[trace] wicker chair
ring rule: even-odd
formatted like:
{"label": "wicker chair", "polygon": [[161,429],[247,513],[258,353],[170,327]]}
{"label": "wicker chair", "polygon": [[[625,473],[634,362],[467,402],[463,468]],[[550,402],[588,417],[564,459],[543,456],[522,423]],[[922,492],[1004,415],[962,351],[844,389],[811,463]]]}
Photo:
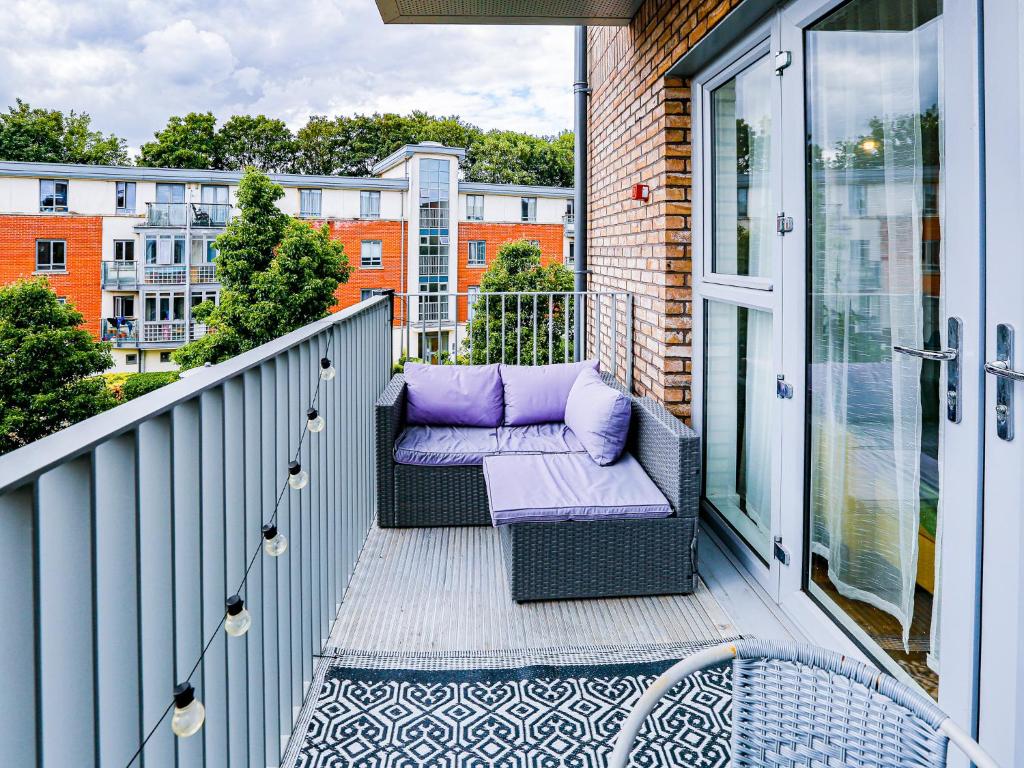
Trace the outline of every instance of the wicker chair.
{"label": "wicker chair", "polygon": [[793,768],[811,766],[874,768],[940,768],[947,765],[947,747],[950,740],[980,768],[996,768],[996,763],[938,707],[903,684],[865,664],[821,648],[755,640],[742,640],[703,650],[674,665],[653,682],[624,721],[608,764],[609,768],[625,768],[641,726],[663,696],[679,682],[699,670],[733,660],[732,761],[734,768]]}

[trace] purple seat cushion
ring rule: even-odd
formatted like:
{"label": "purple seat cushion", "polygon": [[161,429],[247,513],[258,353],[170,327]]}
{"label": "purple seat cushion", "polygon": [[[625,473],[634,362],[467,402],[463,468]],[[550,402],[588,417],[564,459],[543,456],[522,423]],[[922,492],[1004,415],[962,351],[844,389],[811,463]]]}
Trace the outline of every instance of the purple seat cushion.
{"label": "purple seat cushion", "polygon": [[631,401],[629,397],[604,383],[596,371],[585,370],[580,373],[572,387],[567,400],[565,422],[582,444],[592,459],[600,465],[612,464],[622,453],[628,436],[631,413]]}
{"label": "purple seat cushion", "polygon": [[498,364],[475,366],[406,363],[404,369],[407,391],[407,404],[406,421],[411,424],[424,425],[495,427],[503,421],[503,391]]}
{"label": "purple seat cushion", "polygon": [[564,423],[545,423],[521,426],[499,426],[497,432],[498,454],[515,453],[576,453],[584,451],[582,444]]}
{"label": "purple seat cushion", "polygon": [[495,454],[498,448],[497,430],[493,427],[471,427],[419,425],[406,427],[396,442],[394,449],[396,463],[427,466],[481,465],[484,456]]}
{"label": "purple seat cushion", "polygon": [[599,467],[586,454],[533,454],[487,456],[483,462],[492,522],[495,526],[531,522],[591,521],[610,519],[669,517],[672,513],[669,503],[635,458],[627,454],[614,464]]}
{"label": "purple seat cushion", "polygon": [[504,390],[504,401],[505,407],[504,424],[514,426],[564,421],[567,398],[575,380],[584,369],[598,370],[597,360],[588,360],[583,362],[532,366],[501,365],[500,373]]}

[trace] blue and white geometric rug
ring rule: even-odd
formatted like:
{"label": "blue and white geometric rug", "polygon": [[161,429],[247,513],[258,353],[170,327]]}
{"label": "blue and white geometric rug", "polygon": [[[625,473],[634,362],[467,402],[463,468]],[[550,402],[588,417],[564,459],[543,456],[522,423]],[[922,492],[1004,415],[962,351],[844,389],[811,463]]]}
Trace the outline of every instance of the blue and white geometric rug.
{"label": "blue and white geometric rug", "polygon": [[[555,649],[539,651],[453,654],[386,655],[339,651],[324,659],[318,675],[319,695],[297,725],[290,756],[298,768],[604,768],[623,718],[649,684],[669,666],[701,647],[692,643],[645,646]],[[698,674],[676,688],[649,717],[633,752],[632,765],[647,768],[709,768],[728,765],[731,703],[731,668],[727,665]]]}

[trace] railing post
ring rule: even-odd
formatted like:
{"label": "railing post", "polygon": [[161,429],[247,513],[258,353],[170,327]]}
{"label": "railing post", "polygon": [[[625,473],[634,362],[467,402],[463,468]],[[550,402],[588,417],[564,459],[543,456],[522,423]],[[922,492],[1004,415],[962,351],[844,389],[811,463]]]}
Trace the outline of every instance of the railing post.
{"label": "railing post", "polygon": [[390,288],[378,289],[374,291],[374,295],[383,295],[388,297],[388,311],[387,315],[388,331],[388,340],[387,345],[389,352],[387,363],[388,374],[387,379],[389,381],[391,368],[396,359],[394,355],[394,332],[393,328],[395,316],[395,290]]}
{"label": "railing post", "polygon": [[625,356],[626,366],[626,383],[627,389],[631,394],[633,391],[634,358],[633,325],[634,320],[633,311],[633,305],[634,297],[631,292],[626,292],[626,330],[625,336],[626,352]]}

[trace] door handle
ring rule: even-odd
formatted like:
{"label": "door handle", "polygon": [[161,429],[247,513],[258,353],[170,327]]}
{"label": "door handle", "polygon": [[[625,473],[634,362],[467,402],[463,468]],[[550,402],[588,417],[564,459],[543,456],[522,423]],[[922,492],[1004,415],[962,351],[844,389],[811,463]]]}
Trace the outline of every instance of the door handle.
{"label": "door handle", "polygon": [[1014,437],[1014,382],[1024,381],[1024,373],[1014,369],[1014,328],[1008,324],[999,324],[996,328],[996,361],[985,362],[984,369],[986,373],[996,376],[996,417],[997,437],[1010,442]]}
{"label": "door handle", "polygon": [[962,320],[958,317],[949,317],[947,323],[947,340],[948,348],[940,350],[925,350],[899,345],[893,345],[893,351],[904,355],[932,361],[946,362],[946,392],[947,420],[959,424],[962,418],[961,389],[961,367],[960,356],[963,326]]}

